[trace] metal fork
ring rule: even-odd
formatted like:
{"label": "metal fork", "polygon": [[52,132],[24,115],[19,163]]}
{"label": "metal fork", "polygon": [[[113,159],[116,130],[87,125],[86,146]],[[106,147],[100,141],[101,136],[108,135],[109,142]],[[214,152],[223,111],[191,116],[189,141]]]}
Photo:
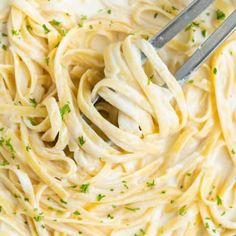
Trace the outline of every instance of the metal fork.
{"label": "metal fork", "polygon": [[[187,80],[191,73],[197,69],[217,48],[236,28],[236,9],[224,22],[195,52],[178,70],[175,75],[176,79],[181,83]],[[155,49],[158,50],[161,48],[172,39],[185,28],[210,5],[215,1],[213,0],[195,0],[175,18],[162,30],[155,36],[149,40]],[[142,53],[142,62],[144,63],[146,60],[146,56]],[[93,101],[94,105],[99,99],[98,95]]]}

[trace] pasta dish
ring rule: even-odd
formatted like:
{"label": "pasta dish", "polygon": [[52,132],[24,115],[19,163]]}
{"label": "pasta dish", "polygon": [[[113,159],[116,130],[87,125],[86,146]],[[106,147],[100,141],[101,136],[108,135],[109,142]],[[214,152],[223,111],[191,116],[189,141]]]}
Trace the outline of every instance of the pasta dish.
{"label": "pasta dish", "polygon": [[[234,0],[217,0],[183,31],[157,53],[148,41],[192,1],[185,0],[6,0],[6,5],[0,12],[0,197],[0,236],[68,236],[72,235],[99,236],[190,236],[218,235],[229,236],[236,235],[236,34],[234,34],[181,86],[174,76],[175,72],[225,19],[236,7]],[[142,65],[142,53],[148,58]]]}

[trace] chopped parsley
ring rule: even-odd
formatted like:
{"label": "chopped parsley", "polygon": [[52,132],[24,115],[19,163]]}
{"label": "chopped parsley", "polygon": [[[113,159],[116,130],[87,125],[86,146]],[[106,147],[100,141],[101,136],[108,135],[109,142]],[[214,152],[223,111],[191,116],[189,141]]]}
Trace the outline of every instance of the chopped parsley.
{"label": "chopped parsley", "polygon": [[122,181],[123,185],[126,189],[130,189],[129,188],[127,184],[127,181]]}
{"label": "chopped parsley", "polygon": [[89,191],[89,189],[90,183],[86,183],[88,184],[82,184],[80,187],[80,192],[84,193],[88,193]]}
{"label": "chopped parsley", "polygon": [[185,174],[190,177],[192,174],[188,172],[188,173]]}
{"label": "chopped parsley", "polygon": [[64,120],[64,115],[71,112],[71,109],[69,105],[69,102],[67,102],[60,110],[60,112],[62,120]]}
{"label": "chopped parsley", "polygon": [[98,194],[96,198],[98,200],[96,201],[101,201],[102,199],[106,197],[106,195]]}
{"label": "chopped parsley", "polygon": [[201,32],[203,37],[205,38],[206,36],[206,29],[203,29]]}
{"label": "chopped parsley", "polygon": [[154,15],[155,20],[156,19],[158,15],[157,11]]}
{"label": "chopped parsley", "polygon": [[216,200],[218,206],[222,205],[222,199],[218,196],[217,195]]}
{"label": "chopped parsley", "polygon": [[33,30],[32,29],[31,25],[26,25],[26,27],[29,32]]}
{"label": "chopped parsley", "polygon": [[15,153],[15,151],[11,142],[11,138],[10,138],[6,140],[5,143],[8,148],[9,149],[11,153]]}
{"label": "chopped parsley", "polygon": [[60,26],[61,24],[61,22],[54,19],[51,21],[50,22],[51,24],[55,26]]}
{"label": "chopped parsley", "polygon": [[31,151],[31,147],[30,146],[26,146],[26,150],[28,153],[30,149]]}
{"label": "chopped parsley", "polygon": [[124,208],[130,211],[136,212],[137,211],[141,209],[139,208],[134,208],[126,207]]}
{"label": "chopped parsley", "polygon": [[80,17],[80,19],[78,25],[79,27],[83,27],[83,24],[86,19],[87,21],[87,16],[83,15]]}
{"label": "chopped parsley", "polygon": [[187,213],[186,206],[185,204],[184,206],[179,209],[179,215],[183,216]]}
{"label": "chopped parsley", "polygon": [[29,98],[29,102],[31,103],[34,108],[36,108],[37,104],[37,102],[35,98]]}
{"label": "chopped parsley", "polygon": [[79,139],[79,143],[81,147],[85,144],[86,141],[85,140],[83,136],[81,136],[77,139]]}
{"label": "chopped parsley", "polygon": [[207,221],[205,224],[205,228],[208,229],[209,227],[209,223]]}
{"label": "chopped parsley", "polygon": [[11,32],[13,36],[15,36],[19,35],[19,31],[15,30],[17,29],[12,29]]}
{"label": "chopped parsley", "polygon": [[107,217],[111,219],[115,219],[113,218],[115,217],[110,214],[108,214]]}
{"label": "chopped parsley", "polygon": [[2,46],[2,48],[5,52],[8,48],[4,43]]}
{"label": "chopped parsley", "polygon": [[40,213],[34,217],[35,221],[39,222],[43,220],[44,216],[43,217],[43,213]]}
{"label": "chopped parsley", "polygon": [[232,149],[231,152],[234,156],[236,153],[234,149]]}
{"label": "chopped parsley", "polygon": [[185,31],[194,30],[195,28],[200,26],[200,24],[196,22],[193,21],[192,23],[188,25],[185,29]]}
{"label": "chopped parsley", "polygon": [[50,32],[50,31],[44,23],[42,26],[44,30],[44,33],[47,34]]}
{"label": "chopped parsley", "polygon": [[213,71],[213,72],[216,76],[217,72],[217,68],[214,68]]}
{"label": "chopped parsley", "polygon": [[1,129],[0,127],[0,132],[4,131],[4,130],[3,126]]}
{"label": "chopped parsley", "polygon": [[108,9],[107,12],[108,14],[112,14],[112,10],[110,9]]}
{"label": "chopped parsley", "polygon": [[78,216],[82,214],[78,211],[74,211],[73,214],[74,215]]}
{"label": "chopped parsley", "polygon": [[164,190],[160,192],[162,193],[160,194],[165,194],[167,192]]}
{"label": "chopped parsley", "polygon": [[0,162],[0,166],[6,166],[10,164],[8,161],[4,160],[1,164]]}
{"label": "chopped parsley", "polygon": [[226,16],[224,12],[222,10],[218,9],[216,12],[216,16],[217,20],[224,20]]}
{"label": "chopped parsley", "polygon": [[92,24],[91,26],[90,24],[89,27],[92,31],[93,27]]}
{"label": "chopped parsley", "polygon": [[154,77],[154,75],[152,75],[148,78],[147,85],[151,85],[150,84]]}
{"label": "chopped parsley", "polygon": [[28,118],[29,122],[30,120],[31,125],[36,126],[37,124],[37,122],[33,119],[35,118]]}
{"label": "chopped parsley", "polygon": [[3,36],[1,37],[5,37],[9,36],[5,33],[0,34]]}
{"label": "chopped parsley", "polygon": [[60,199],[60,202],[64,204],[68,204],[66,203],[68,202],[62,199]]}
{"label": "chopped parsley", "polygon": [[49,57],[46,57],[45,60],[47,66],[49,66],[49,59],[50,61]]}
{"label": "chopped parsley", "polygon": [[155,180],[151,181],[153,182],[146,182],[147,187],[150,187],[151,188],[155,186]]}

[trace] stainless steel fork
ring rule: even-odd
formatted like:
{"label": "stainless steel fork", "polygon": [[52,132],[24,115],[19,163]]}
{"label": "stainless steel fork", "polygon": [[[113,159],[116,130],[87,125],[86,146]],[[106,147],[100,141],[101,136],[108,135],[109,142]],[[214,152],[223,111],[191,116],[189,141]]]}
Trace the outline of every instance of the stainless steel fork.
{"label": "stainless steel fork", "polygon": [[[182,83],[188,79],[190,74],[198,68],[217,48],[236,28],[236,9],[223,23],[195,52],[177,71],[175,75],[176,79],[181,83]],[[175,18],[162,30],[155,36],[149,40],[155,49],[158,50],[161,48],[172,39],[185,28],[210,5],[215,1],[213,0],[195,0]],[[144,54],[142,54],[142,61],[143,63],[147,60]],[[96,97],[93,102],[94,104],[98,101],[99,97]]]}

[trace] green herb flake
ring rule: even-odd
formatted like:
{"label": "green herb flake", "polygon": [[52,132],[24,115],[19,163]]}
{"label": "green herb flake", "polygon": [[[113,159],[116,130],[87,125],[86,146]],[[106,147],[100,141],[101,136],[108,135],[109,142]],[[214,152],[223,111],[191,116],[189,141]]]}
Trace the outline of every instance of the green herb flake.
{"label": "green herb flake", "polygon": [[76,211],[73,212],[73,216],[74,215],[78,216],[82,214],[80,212],[76,210]]}
{"label": "green herb flake", "polygon": [[15,153],[15,151],[11,142],[11,138],[10,138],[6,140],[5,143],[8,148],[9,149],[11,153]]}
{"label": "green herb flake", "polygon": [[159,14],[156,12],[154,15],[154,19],[156,19]]}
{"label": "green herb flake", "polygon": [[187,213],[186,206],[185,204],[184,206],[179,209],[179,215],[183,216]]}
{"label": "green herb flake", "polygon": [[42,26],[44,30],[44,33],[47,34],[50,32],[50,31],[44,23]]}
{"label": "green herb flake", "polygon": [[206,29],[203,29],[201,32],[203,37],[205,38],[206,36]]}
{"label": "green herb flake", "polygon": [[33,30],[32,29],[31,25],[26,25],[26,27],[29,32]]}
{"label": "green herb flake", "polygon": [[7,51],[8,47],[4,44],[3,43],[2,48],[4,51]]}
{"label": "green herb flake", "polygon": [[60,112],[62,120],[64,120],[65,113],[66,114],[67,114],[71,112],[71,109],[69,104],[71,103],[67,102],[60,110]]}
{"label": "green herb flake", "polygon": [[236,153],[234,149],[232,149],[231,152],[234,156]]}
{"label": "green herb flake", "polygon": [[217,195],[216,200],[218,206],[222,205],[222,199],[218,196]]}
{"label": "green herb flake", "polygon": [[30,149],[31,151],[31,148],[28,144],[26,147],[26,151],[29,152]]}
{"label": "green herb flake", "polygon": [[209,227],[209,223],[207,221],[204,226],[205,226],[206,229],[210,228]]}
{"label": "green herb flake", "polygon": [[0,162],[0,166],[6,166],[10,164],[8,161],[4,160],[1,164]]}
{"label": "green herb flake", "polygon": [[0,132],[4,131],[4,130],[3,126],[1,129],[0,127]]}
{"label": "green herb flake", "polygon": [[106,216],[110,219],[115,219],[113,218],[115,217],[110,214],[109,214]]}
{"label": "green herb flake", "polygon": [[3,36],[1,37],[5,37],[9,36],[5,33],[0,34]]}
{"label": "green herb flake", "polygon": [[87,16],[83,15],[80,17],[80,19],[78,25],[78,27],[81,27],[79,28],[83,27],[84,21],[87,20]]}
{"label": "green herb flake", "polygon": [[39,222],[43,220],[44,218],[43,213],[41,213],[39,214],[34,217],[35,221]]}
{"label": "green herb flake", "polygon": [[35,98],[29,98],[29,101],[34,108],[36,108],[37,104],[37,102]]}
{"label": "green herb flake", "polygon": [[13,36],[18,36],[19,35],[19,31],[15,30],[17,29],[12,29],[11,32]]}
{"label": "green herb flake", "polygon": [[96,197],[97,201],[101,201],[102,199],[106,197],[106,195],[98,194]]}
{"label": "green herb flake", "polygon": [[130,211],[135,212],[141,209],[139,208],[134,208],[126,207],[124,208]]}
{"label": "green herb flake", "polygon": [[88,193],[89,191],[89,189],[90,183],[86,183],[88,184],[82,184],[80,187],[80,192],[84,193]]}
{"label": "green herb flake", "polygon": [[61,22],[54,19],[50,21],[51,24],[55,26],[60,26],[61,24]]}
{"label": "green herb flake", "polygon": [[67,204],[68,202],[62,199],[60,199],[60,202],[64,204]]}
{"label": "green herb flake", "polygon": [[48,57],[46,57],[45,60],[47,66],[49,66],[49,64],[50,58]]}
{"label": "green herb flake", "polygon": [[107,12],[108,14],[112,14],[112,10],[110,9],[108,9]]}
{"label": "green herb flake", "polygon": [[85,143],[86,142],[83,136],[81,136],[78,138],[80,146],[82,147]]}
{"label": "green herb flake", "polygon": [[151,188],[155,186],[155,180],[154,180],[150,182],[146,182],[147,187]]}
{"label": "green herb flake", "polygon": [[226,16],[224,12],[222,10],[218,9],[216,12],[216,16],[217,20],[224,20]]}
{"label": "green herb flake", "polygon": [[35,118],[28,118],[29,122],[30,120],[31,125],[36,126],[37,124],[37,122],[33,119]]}
{"label": "green herb flake", "polygon": [[196,22],[193,21],[192,23],[188,25],[185,29],[185,31],[194,30],[196,28],[200,26],[200,24]]}
{"label": "green herb flake", "polygon": [[160,194],[165,194],[167,192],[164,190],[160,192],[162,193]]}
{"label": "green herb flake", "polygon": [[217,68],[214,68],[213,71],[213,72],[216,76],[217,72]]}
{"label": "green herb flake", "polygon": [[154,75],[152,75],[148,78],[147,85],[150,85],[151,81],[154,79]]}
{"label": "green herb flake", "polygon": [[186,176],[189,176],[189,178],[192,174],[188,172],[187,171]]}

